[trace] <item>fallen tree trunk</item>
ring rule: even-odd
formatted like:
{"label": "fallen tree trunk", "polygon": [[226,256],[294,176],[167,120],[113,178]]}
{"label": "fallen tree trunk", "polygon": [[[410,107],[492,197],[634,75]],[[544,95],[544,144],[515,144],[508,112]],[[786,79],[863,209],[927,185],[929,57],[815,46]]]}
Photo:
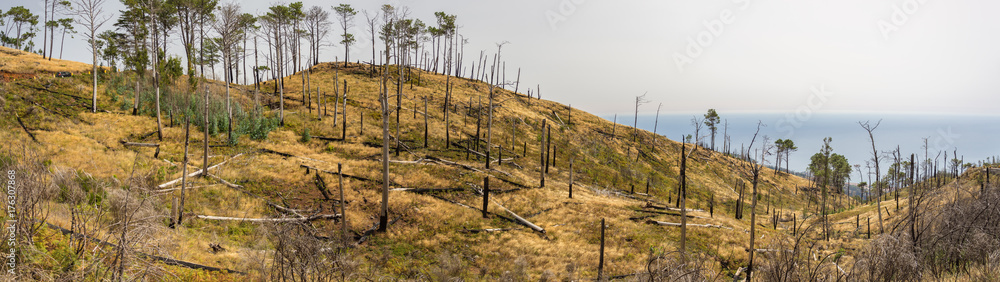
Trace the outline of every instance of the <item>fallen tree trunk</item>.
{"label": "fallen tree trunk", "polygon": [[158,154],[160,153],[160,144],[144,143],[140,143],[128,142],[123,140],[119,142],[124,146],[143,147],[149,147],[154,148],[156,149],[154,153],[154,158],[158,158]]}
{"label": "fallen tree trunk", "polygon": [[128,142],[123,140],[119,142],[124,146],[128,146],[145,147],[155,147],[157,148],[161,145],[157,144],[147,143],[142,143]]}
{"label": "fallen tree trunk", "polygon": [[[151,193],[165,193],[178,190],[180,190],[183,188],[167,188],[169,189],[154,190],[148,191]],[[192,186],[184,188],[186,189],[191,189],[208,187],[218,185],[220,184],[208,184],[210,185]]]}
{"label": "fallen tree trunk", "polygon": [[[663,206],[658,206],[654,205],[651,203],[647,202],[645,208],[649,208],[661,210],[680,211],[682,210],[678,208],[674,208]],[[685,209],[689,212],[704,212],[704,210],[700,209]]]}
{"label": "fallen tree trunk", "polygon": [[[641,212],[659,214],[674,216],[681,216],[681,214],[675,213],[666,212],[658,211],[640,210],[636,210],[637,212]],[[710,218],[692,215],[689,214],[685,216],[688,218],[711,219]]]}
{"label": "fallen tree trunk", "polygon": [[39,143],[40,143],[36,138],[33,133],[31,133],[27,127],[25,125],[20,117],[15,112],[15,115],[16,119],[21,127],[34,142]]}
{"label": "fallen tree trunk", "polygon": [[344,139],[342,138],[336,138],[320,136],[314,136],[310,137],[313,138],[326,141],[344,141]]}
{"label": "fallen tree trunk", "polygon": [[466,233],[474,233],[472,234],[485,232],[488,233],[497,232],[501,232],[513,230],[516,230],[516,228],[490,228],[486,229],[464,229],[459,232]]}
{"label": "fallen tree trunk", "polygon": [[446,160],[431,156],[426,156],[426,160],[427,159],[438,162],[448,165],[458,166],[466,169],[469,170],[482,173],[486,173],[485,172],[476,168],[466,165],[451,161]]}
{"label": "fallen tree trunk", "polygon": [[319,171],[333,175],[342,175],[347,178],[349,178],[366,181],[375,181],[370,179],[358,176],[350,175],[347,174],[324,170],[319,168],[303,164],[299,164],[301,165],[299,166],[307,169],[311,169]]}
{"label": "fallen tree trunk", "polygon": [[467,189],[462,188],[393,188],[388,191],[403,191],[416,193],[437,192],[442,192],[463,191]]}
{"label": "fallen tree trunk", "polygon": [[[680,223],[665,222],[653,220],[647,220],[647,223],[652,224],[667,226],[681,227],[683,225]],[[687,226],[698,227],[715,228],[728,229],[732,230],[732,228],[730,227],[720,225],[704,224],[686,224]]]}
{"label": "fallen tree trunk", "polygon": [[269,149],[264,148],[260,150],[262,151],[260,152],[271,153],[276,154],[285,157],[293,157],[302,159],[307,160],[321,162],[326,162],[326,161],[304,157],[294,155],[287,153],[280,152]]}
{"label": "fallen tree trunk", "polygon": [[793,250],[775,249],[755,249],[755,252],[761,253],[772,252],[781,252],[794,253]]}
{"label": "fallen tree trunk", "polygon": [[[157,187],[161,189],[171,186],[182,180],[182,178],[179,178],[175,179],[159,185]],[[212,166],[208,168],[210,170],[214,168],[218,167],[226,163],[231,160],[243,155],[243,153],[240,153],[224,161]],[[203,173],[203,170],[198,170],[187,175],[187,177],[194,177]]]}
{"label": "fallen tree trunk", "polygon": [[298,222],[300,221],[305,222],[323,219],[337,219],[342,216],[339,214],[332,214],[328,215],[315,215],[307,217],[287,218],[248,218],[226,217],[219,216],[199,215],[192,215],[197,218],[208,220],[231,221],[263,222]]}
{"label": "fallen tree trunk", "polygon": [[494,202],[494,204],[501,208],[511,215],[515,220],[516,222],[521,224],[532,229],[532,230],[545,234],[546,232],[544,229],[536,225],[514,213],[510,210],[506,208],[498,203]]}

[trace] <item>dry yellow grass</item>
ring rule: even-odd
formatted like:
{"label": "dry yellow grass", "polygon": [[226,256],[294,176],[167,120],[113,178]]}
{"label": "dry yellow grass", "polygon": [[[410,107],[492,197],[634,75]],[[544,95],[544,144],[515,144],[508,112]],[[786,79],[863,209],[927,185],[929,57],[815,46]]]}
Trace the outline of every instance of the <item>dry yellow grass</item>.
{"label": "dry yellow grass", "polygon": [[[505,271],[519,267],[513,258],[521,258],[534,278],[547,270],[561,277],[595,277],[600,218],[608,219],[606,273],[623,274],[641,271],[651,250],[662,252],[678,248],[679,228],[650,225],[631,217],[654,215],[651,219],[679,222],[678,216],[638,212],[647,202],[621,196],[633,183],[643,193],[646,175],[655,176],[648,200],[663,202],[675,197],[679,143],[640,130],[637,143],[627,135],[632,129],[620,125],[617,138],[610,139],[596,131],[611,132],[612,123],[576,109],[572,113],[572,125],[567,125],[568,107],[552,101],[531,99],[500,89],[495,97],[503,103],[495,110],[493,141],[505,148],[504,158],[528,152],[485,173],[432,162],[389,165],[392,187],[427,188],[467,188],[481,185],[483,176],[491,176],[493,190],[517,189],[499,178],[530,187],[519,191],[492,195],[491,213],[508,217],[496,204],[500,204],[547,230],[543,235],[494,216],[483,220],[479,211],[452,204],[429,195],[400,192],[390,192],[390,215],[402,220],[358,249],[358,255],[370,269],[395,277],[412,278],[421,270],[434,266],[437,253],[461,254],[472,278],[497,277]],[[364,142],[381,143],[377,105],[377,78],[369,77],[358,64],[335,75],[329,64],[320,64],[310,76],[310,86],[332,94],[334,77],[350,84],[347,141],[299,140],[306,127],[313,136],[340,138],[342,120],[327,116],[321,121],[304,106],[300,73],[286,78],[285,127],[272,132],[266,140],[256,141],[243,138],[238,146],[211,148],[211,164],[245,153],[212,173],[266,198],[299,209],[312,209],[330,213],[334,203],[324,200],[315,186],[313,172],[306,176],[303,164],[334,172],[341,162],[346,174],[374,180],[345,179],[346,220],[351,231],[362,232],[376,223],[381,196],[378,154],[382,149]],[[54,163],[83,171],[102,179],[122,179],[136,155],[117,142],[156,130],[154,118],[113,112],[79,115],[84,122],[56,121],[45,127],[32,127],[40,142],[39,149]],[[747,180],[735,172],[742,162],[703,149],[693,157],[689,170],[688,207],[702,209],[690,223],[724,225],[730,229],[688,228],[688,249],[711,256],[718,272],[722,261],[729,263],[727,272],[745,259],[750,218],[734,219],[729,205],[738,197],[733,184]],[[400,132],[410,151],[405,150],[393,160],[414,161],[433,156],[485,171],[482,161],[464,159],[466,154],[455,146],[445,149],[444,98],[445,77],[420,71],[420,83],[404,87]],[[240,258],[258,257],[269,249],[260,226],[244,226],[192,219],[184,227],[157,235],[164,251],[179,259],[237,269],[251,264]],[[263,200],[251,198],[222,185],[192,189],[186,211],[203,214],[239,217],[264,217],[280,215],[266,207]],[[802,195],[793,194],[794,187],[807,185],[804,179],[764,169],[761,179],[762,200],[758,209],[759,232],[768,239],[787,232],[787,225],[773,230],[764,211],[768,197],[783,209],[800,209],[806,206]],[[165,128],[163,142],[151,137],[136,141],[161,143],[160,157],[152,158],[152,149],[139,149],[140,167],[155,184],[180,177],[184,133],[181,126]],[[476,133],[476,118],[465,114],[476,109],[488,88],[482,82],[451,78],[455,86],[452,102],[458,109],[450,114],[451,141],[460,144]],[[559,146],[556,164],[550,169],[545,188],[538,188],[541,119],[552,125],[553,144]],[[474,207],[481,207],[481,198],[468,191],[434,195]],[[202,133],[192,130],[191,170],[202,167]],[[423,101],[422,97],[429,97],[429,148],[423,148]],[[574,199],[568,199],[568,158],[574,158],[575,182]],[[169,213],[169,196],[158,196],[151,203],[159,213]],[[260,98],[263,104],[277,103],[278,96],[271,94],[273,83],[267,83]],[[317,221],[320,234],[338,235],[338,224]],[[466,234],[461,229],[517,228],[509,232]],[[230,250],[222,254],[207,253],[207,243],[220,241]],[[340,188],[334,175],[321,175],[335,196]],[[233,90],[236,99],[249,106],[253,93]],[[715,217],[708,218],[709,195],[715,195]],[[18,127],[8,126],[2,133],[12,136],[23,135]],[[396,255],[383,265],[376,265],[382,252]],[[225,236],[235,229],[248,229],[251,235]],[[211,82],[213,95],[224,95],[219,83]],[[213,184],[211,180],[195,178],[193,186]],[[297,156],[287,157],[258,151],[267,149]],[[328,111],[332,112],[334,99],[327,94]],[[360,115],[364,115],[364,135],[360,133]],[[645,155],[636,160],[636,148],[642,149]],[[213,143],[223,141],[223,134],[212,138]],[[267,114],[277,117],[277,108]],[[414,119],[414,102],[419,112]]]}
{"label": "dry yellow grass", "polygon": [[42,56],[37,54],[0,46],[0,72],[5,72],[22,74],[33,73],[53,73],[63,71],[75,73],[82,73],[91,71],[91,65],[84,63],[73,61],[57,59],[43,59]]}

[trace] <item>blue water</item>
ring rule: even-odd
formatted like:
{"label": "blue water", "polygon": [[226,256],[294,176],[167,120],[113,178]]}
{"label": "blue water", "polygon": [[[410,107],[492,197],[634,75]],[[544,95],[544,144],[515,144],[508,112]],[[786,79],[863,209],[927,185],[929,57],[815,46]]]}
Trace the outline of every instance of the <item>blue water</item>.
{"label": "blue water", "polygon": [[[1000,116],[937,115],[889,114],[814,114],[806,116],[796,116],[792,114],[728,114],[720,112],[723,124],[718,125],[716,140],[716,150],[722,150],[724,124],[728,120],[728,132],[733,150],[738,151],[743,143],[748,146],[759,121],[766,125],[760,129],[760,135],[753,148],[759,148],[762,136],[768,136],[771,143],[778,138],[793,140],[799,149],[791,154],[789,160],[791,171],[805,171],[811,156],[819,151],[825,137],[832,137],[831,145],[836,153],[844,155],[852,165],[859,164],[865,169],[865,161],[872,159],[872,148],[868,134],[857,121],[871,121],[872,125],[881,119],[881,123],[874,133],[876,148],[881,152],[893,151],[898,147],[907,160],[912,152],[917,154],[917,160],[924,158],[924,138],[927,138],[928,156],[932,160],[941,152],[939,160],[944,161],[943,151],[947,151],[949,160],[956,149],[960,159],[964,156],[965,163],[976,163],[989,157],[1000,156]],[[694,135],[694,128],[691,124],[692,114],[660,114],[657,133],[675,141],[688,134]],[[638,128],[653,131],[655,115],[639,115]],[[618,115],[618,123],[632,126],[634,115]],[[891,155],[886,155],[885,161],[880,160],[883,174],[891,161]],[[710,134],[705,126],[700,133],[703,137]],[[775,161],[772,155],[766,164],[773,165]],[[612,120],[614,115],[602,115],[604,119]],[[857,172],[852,172],[852,177],[857,179]],[[703,142],[709,144],[708,136]]]}

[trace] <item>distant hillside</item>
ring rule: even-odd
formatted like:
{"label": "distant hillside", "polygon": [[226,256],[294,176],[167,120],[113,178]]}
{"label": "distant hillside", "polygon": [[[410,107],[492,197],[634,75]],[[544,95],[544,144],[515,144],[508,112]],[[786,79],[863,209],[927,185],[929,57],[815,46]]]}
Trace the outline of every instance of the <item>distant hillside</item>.
{"label": "distant hillside", "polygon": [[15,49],[0,46],[0,75],[5,79],[30,78],[34,75],[41,75],[42,73],[51,74],[62,71],[70,72],[80,74],[91,71],[91,64],[58,59],[43,59],[40,55]]}

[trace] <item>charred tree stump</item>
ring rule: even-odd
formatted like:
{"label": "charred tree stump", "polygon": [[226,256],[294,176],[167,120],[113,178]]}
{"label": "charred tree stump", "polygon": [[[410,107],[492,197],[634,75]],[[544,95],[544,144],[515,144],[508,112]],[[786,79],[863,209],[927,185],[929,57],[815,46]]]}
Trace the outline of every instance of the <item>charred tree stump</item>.
{"label": "charred tree stump", "polygon": [[490,177],[486,176],[483,181],[484,181],[483,186],[484,184],[483,195],[483,203],[482,214],[483,218],[488,218],[488,211],[489,195],[490,191],[489,184],[489,178]]}
{"label": "charred tree stump", "polygon": [[603,219],[602,217],[601,224],[601,228],[600,251],[599,255],[598,276],[598,281],[602,280],[603,274],[604,255],[605,237],[605,230],[606,226],[604,217]]}
{"label": "charred tree stump", "polygon": [[557,152],[558,145],[554,145],[552,151],[552,162],[551,166],[555,167],[556,166],[556,162]]}
{"label": "charred tree stump", "polygon": [[345,187],[343,182],[342,163],[338,163],[338,172],[339,186],[341,213],[341,217],[342,221],[341,223],[342,239],[344,247],[346,248],[348,243],[347,230],[347,226],[346,203],[344,199],[344,191]]}

